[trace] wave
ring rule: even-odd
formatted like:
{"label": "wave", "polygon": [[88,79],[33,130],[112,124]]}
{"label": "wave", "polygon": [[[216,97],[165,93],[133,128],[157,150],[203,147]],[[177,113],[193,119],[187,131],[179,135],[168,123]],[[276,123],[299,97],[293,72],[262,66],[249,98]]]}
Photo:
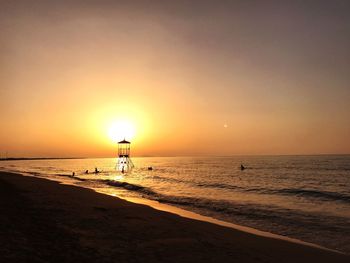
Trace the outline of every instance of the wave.
{"label": "wave", "polygon": [[[152,190],[151,188],[146,187],[135,184],[124,182],[109,180],[98,180],[105,183],[110,186],[122,188],[142,194],[147,195],[147,198],[158,201],[158,202],[171,204],[183,206],[190,206],[200,208],[204,208],[209,209],[215,211],[219,211],[223,212],[224,211],[229,212],[231,202],[222,200],[216,200],[201,198],[189,197],[179,196],[175,196],[162,194]],[[240,207],[245,205],[238,205],[235,207]]]}
{"label": "wave", "polygon": [[214,183],[216,184],[208,183],[201,183],[196,186],[202,187],[215,188],[233,190],[237,190],[243,192],[251,192],[259,194],[284,195],[299,196],[307,198],[319,198],[324,200],[341,201],[350,203],[350,195],[342,193],[333,192],[327,191],[322,191],[310,189],[301,189],[291,188],[279,189],[257,188],[246,188],[238,186],[221,183]]}
{"label": "wave", "polygon": [[111,180],[98,180],[105,183],[108,185],[116,187],[124,188],[124,189],[137,192],[151,196],[156,196],[159,194],[149,188],[135,184],[131,184],[131,183],[117,181]]}
{"label": "wave", "polygon": [[178,183],[193,183],[190,181],[182,180],[175,178],[164,177],[155,175],[151,177],[153,178],[151,179],[153,179],[161,181],[173,182]]}
{"label": "wave", "polygon": [[307,197],[313,197],[330,200],[341,201],[350,202],[350,195],[339,193],[326,191],[322,191],[306,189],[300,189],[289,188],[285,189],[282,189],[274,191],[276,193],[289,195]]}
{"label": "wave", "polygon": [[[101,180],[111,186],[122,188],[142,194],[143,197],[163,203],[169,204],[186,208],[187,207],[218,213],[230,216],[238,216],[244,218],[247,220],[270,220],[279,221],[280,218],[288,219],[290,224],[295,224],[294,220],[297,218],[305,224],[309,222],[308,217],[319,218],[318,214],[299,212],[295,210],[291,211],[290,209],[286,209],[278,206],[269,205],[269,206],[256,203],[243,203],[226,200],[221,200],[183,196],[177,196],[161,194],[147,187],[129,183],[110,180]],[[282,191],[286,193],[301,194],[323,195],[330,196],[339,199],[339,196],[333,196],[334,193],[328,192],[328,195],[315,191],[291,189],[282,189]],[[341,220],[331,216],[327,216],[331,223],[332,220]],[[348,196],[344,196],[340,193],[339,195],[347,200]],[[322,228],[330,227],[326,222]]]}
{"label": "wave", "polygon": [[[339,201],[348,202],[350,203],[350,195],[342,193],[333,192],[327,191],[323,191],[308,189],[302,189],[290,188],[280,189],[258,188],[247,188],[239,186],[222,183],[198,183],[194,185],[198,187],[213,188],[224,189],[237,191],[244,192],[250,192],[260,194],[280,195],[284,195],[297,196],[307,198],[319,198],[323,200]],[[183,183],[190,183],[192,182],[182,181],[170,178],[162,178],[163,180],[176,181]]]}
{"label": "wave", "polygon": [[287,170],[306,171],[350,171],[350,167],[348,165],[346,166],[331,167],[313,166],[307,167],[309,166],[301,165],[281,165],[273,166],[269,165],[259,166],[248,166],[247,164],[247,169],[256,170],[282,170],[280,169]]}

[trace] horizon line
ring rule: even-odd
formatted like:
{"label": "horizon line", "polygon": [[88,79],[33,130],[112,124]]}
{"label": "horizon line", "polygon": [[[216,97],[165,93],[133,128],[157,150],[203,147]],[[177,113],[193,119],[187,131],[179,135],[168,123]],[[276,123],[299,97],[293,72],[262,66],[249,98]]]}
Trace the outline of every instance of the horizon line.
{"label": "horizon line", "polygon": [[[198,155],[141,155],[131,156],[134,158],[152,158],[159,157],[157,158],[172,157],[212,157],[216,158],[220,157],[227,158],[225,157],[246,156],[323,156],[350,155],[350,153],[317,153],[313,154],[242,154],[220,155],[204,155],[206,154]],[[108,156],[98,157],[94,156],[86,157],[88,156],[82,157],[55,157],[49,156],[51,157],[12,157],[0,158],[0,161],[23,160],[43,160],[66,159],[92,159],[113,158],[119,158],[116,156]]]}

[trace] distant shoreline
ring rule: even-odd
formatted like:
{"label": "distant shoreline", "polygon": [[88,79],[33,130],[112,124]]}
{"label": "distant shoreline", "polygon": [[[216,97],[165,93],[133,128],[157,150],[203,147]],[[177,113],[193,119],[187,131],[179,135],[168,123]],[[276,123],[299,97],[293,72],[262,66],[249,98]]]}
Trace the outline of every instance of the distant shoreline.
{"label": "distant shoreline", "polygon": [[59,159],[57,160],[68,159],[87,159],[87,157],[30,157],[26,158],[22,157],[20,158],[0,158],[0,161],[9,161],[26,160],[52,160]]}

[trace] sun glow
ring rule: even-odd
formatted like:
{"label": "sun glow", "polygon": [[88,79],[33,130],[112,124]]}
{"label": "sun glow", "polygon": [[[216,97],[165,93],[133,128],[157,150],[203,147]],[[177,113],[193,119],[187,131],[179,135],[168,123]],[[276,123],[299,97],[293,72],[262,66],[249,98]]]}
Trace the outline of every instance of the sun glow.
{"label": "sun glow", "polygon": [[111,140],[114,141],[120,141],[124,139],[129,140],[133,139],[135,135],[135,125],[131,121],[125,120],[118,120],[120,121],[113,122],[110,126],[108,130],[108,134]]}

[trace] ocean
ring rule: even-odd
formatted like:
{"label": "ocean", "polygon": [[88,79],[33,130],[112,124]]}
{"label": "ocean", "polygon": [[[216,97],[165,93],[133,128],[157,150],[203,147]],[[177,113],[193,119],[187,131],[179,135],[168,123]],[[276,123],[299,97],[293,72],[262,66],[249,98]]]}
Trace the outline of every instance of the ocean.
{"label": "ocean", "polygon": [[[0,170],[47,178],[92,189],[124,198],[145,198],[179,207],[199,214],[234,223],[316,244],[350,254],[350,155],[319,155],[317,156],[244,156],[222,157],[159,157],[131,158],[136,166],[131,172],[123,174],[115,170],[116,158],[36,160],[0,161]],[[95,167],[102,172],[98,174],[84,174],[85,170],[94,171]],[[242,163],[247,169],[242,171],[239,167]],[[147,170],[150,165],[154,170]],[[75,178],[70,177],[75,171]]]}

